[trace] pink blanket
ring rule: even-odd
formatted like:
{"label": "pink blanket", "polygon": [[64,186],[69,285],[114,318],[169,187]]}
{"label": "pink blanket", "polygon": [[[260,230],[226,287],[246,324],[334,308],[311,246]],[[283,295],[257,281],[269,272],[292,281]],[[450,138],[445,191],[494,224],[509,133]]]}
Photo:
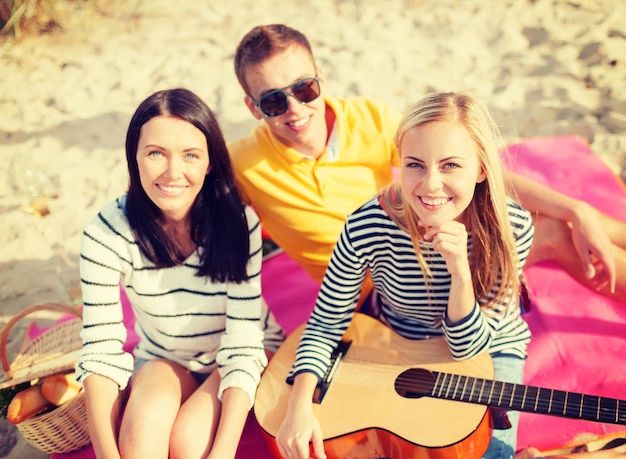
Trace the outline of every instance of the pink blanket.
{"label": "pink blanket", "polygon": [[[525,270],[531,292],[533,303],[530,313],[525,316],[533,334],[525,370],[525,384],[594,395],[625,399],[626,371],[623,363],[626,352],[626,298],[621,301],[609,300],[584,288],[551,262],[529,267]],[[526,140],[512,147],[512,168],[523,175],[548,185],[566,194],[589,202],[607,214],[626,221],[626,192],[623,185],[599,159],[592,154],[584,141],[573,137]],[[573,443],[580,434],[603,434],[626,430],[626,426],[618,426],[521,412],[518,439],[518,448],[534,445],[540,449],[549,449]]]}
{"label": "pink blanket", "polygon": [[[622,398],[626,387],[626,372],[623,368],[623,357],[626,353],[626,299],[622,302],[608,300],[587,290],[579,285],[552,263],[546,263],[525,269],[533,301],[531,311],[525,316],[535,337],[530,345],[525,372],[525,384],[617,398]],[[610,215],[626,220],[626,191],[605,165],[592,154],[584,141],[572,136],[527,140],[513,146],[511,168],[526,176],[572,196],[586,200]],[[306,320],[313,306],[319,286],[311,280],[286,255],[282,254],[264,262],[263,271],[264,296],[286,332],[290,332]],[[551,449],[571,443],[580,433],[601,434],[618,431],[626,431],[625,427],[533,414],[521,413],[517,447],[535,446],[541,449]],[[237,459],[271,459],[258,425],[251,414],[239,448]],[[53,459],[90,459],[95,456],[89,446],[73,453],[52,455]],[[132,325],[132,317],[128,316],[128,326]]]}

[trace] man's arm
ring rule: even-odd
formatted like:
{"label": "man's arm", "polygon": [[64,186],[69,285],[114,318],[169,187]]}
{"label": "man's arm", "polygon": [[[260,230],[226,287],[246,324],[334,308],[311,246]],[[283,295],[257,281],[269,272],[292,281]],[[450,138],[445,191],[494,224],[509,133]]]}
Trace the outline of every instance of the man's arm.
{"label": "man's arm", "polygon": [[532,213],[567,222],[572,230],[571,235],[573,244],[581,261],[581,266],[587,278],[592,278],[597,274],[591,256],[595,257],[603,268],[610,286],[611,292],[615,292],[616,272],[611,240],[606,230],[602,225],[599,211],[584,201],[572,198],[544,185],[511,172],[505,172],[505,176],[512,186],[522,205]]}

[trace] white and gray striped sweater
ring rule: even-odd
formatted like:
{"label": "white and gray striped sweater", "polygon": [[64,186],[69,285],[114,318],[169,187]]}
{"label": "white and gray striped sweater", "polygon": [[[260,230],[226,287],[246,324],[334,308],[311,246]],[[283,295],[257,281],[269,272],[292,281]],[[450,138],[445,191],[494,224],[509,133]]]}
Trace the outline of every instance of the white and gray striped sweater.
{"label": "white and gray striped sweater", "polygon": [[[411,339],[423,339],[444,335],[454,359],[466,359],[484,350],[493,354],[502,353],[525,358],[530,332],[520,314],[519,297],[511,295],[503,304],[496,304],[488,299],[482,299],[483,309],[477,301],[471,314],[457,324],[446,323],[445,316],[449,292],[450,278],[443,257],[435,251],[431,243],[423,242],[420,247],[432,274],[428,290],[409,235],[395,224],[381,207],[377,196],[350,215],[335,248],[313,312],[303,333],[294,364],[290,373],[290,379],[298,373],[308,371],[322,378],[330,363],[330,356],[352,319],[361,285],[369,269],[374,283],[376,300],[380,309],[379,318],[402,336]],[[531,247],[534,230],[530,214],[510,199],[508,205],[509,216],[520,261],[519,274]],[[467,250],[471,250],[471,233]]]}
{"label": "white and gray striped sweater", "polygon": [[252,401],[266,361],[263,342],[263,328],[268,327],[266,341],[271,349],[280,345],[282,331],[274,323],[261,299],[261,234],[258,216],[249,208],[245,209],[250,235],[250,258],[247,268],[249,281],[241,283],[219,283],[195,275],[199,265],[198,253],[194,253],[180,266],[158,269],[142,255],[123,209],[125,201],[124,195],[108,205],[86,227],[82,236],[80,268],[84,305],[82,338],[83,348],[76,365],[79,382],[91,374],[105,375],[125,389],[133,370],[133,356],[122,348],[127,335],[123,320],[119,284],[124,286],[136,319],[135,329],[140,340],[133,352],[135,357],[146,359],[163,358],[177,363],[193,372],[209,373],[218,367],[221,377],[220,396],[227,387],[238,387],[246,391]]}

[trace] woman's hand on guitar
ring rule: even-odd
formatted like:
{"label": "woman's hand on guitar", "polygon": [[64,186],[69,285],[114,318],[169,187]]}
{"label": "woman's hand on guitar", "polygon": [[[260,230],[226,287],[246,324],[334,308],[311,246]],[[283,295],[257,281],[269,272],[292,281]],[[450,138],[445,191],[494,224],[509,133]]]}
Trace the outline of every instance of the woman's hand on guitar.
{"label": "woman's hand on guitar", "polygon": [[320,425],[311,408],[307,409],[301,409],[296,412],[288,412],[286,417],[281,426],[277,435],[277,442],[280,452],[284,459],[326,459],[323,443],[322,432]]}
{"label": "woman's hand on guitar", "polygon": [[323,443],[322,430],[320,424],[313,411],[312,404],[312,396],[318,381],[316,376],[311,373],[301,373],[296,376],[288,404],[287,411],[276,437],[278,448],[284,459],[326,459]]}

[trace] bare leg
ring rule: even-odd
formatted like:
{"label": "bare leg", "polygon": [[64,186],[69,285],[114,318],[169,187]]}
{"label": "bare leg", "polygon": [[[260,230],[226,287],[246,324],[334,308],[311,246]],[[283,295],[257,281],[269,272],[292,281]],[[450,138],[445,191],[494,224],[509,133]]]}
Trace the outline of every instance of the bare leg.
{"label": "bare leg", "polygon": [[173,427],[170,442],[170,459],[207,457],[214,442],[221,411],[221,403],[217,397],[220,381],[219,371],[215,370],[209,377],[184,403],[179,412]]}
{"label": "bare leg", "polygon": [[626,250],[626,221],[619,220],[600,212],[598,212],[602,225],[607,233],[613,244],[625,250]]}
{"label": "bare leg", "polygon": [[163,360],[151,360],[140,367],[133,379],[129,398],[121,424],[119,440],[119,448],[123,458],[168,458],[169,442],[171,429],[181,405],[198,386],[192,375],[177,364]]}
{"label": "bare leg", "polygon": [[[571,230],[565,222],[540,215],[535,221],[535,238],[525,266],[531,266],[536,263],[547,260],[555,261],[560,267],[576,280],[590,289],[610,298],[622,300],[626,299],[626,277],[618,274],[626,273],[626,250],[622,247],[626,247],[626,222],[619,221],[606,216],[601,217],[607,222],[606,230],[614,244],[613,251],[618,275],[615,292],[611,293],[608,285],[598,284],[596,278],[588,279],[585,275],[581,261],[572,242]],[[603,268],[596,266],[598,270]]]}
{"label": "bare leg", "polygon": [[541,457],[541,453],[538,449],[533,447],[529,447],[529,448],[523,450],[516,453],[515,458],[516,459],[532,459],[536,458]]}

